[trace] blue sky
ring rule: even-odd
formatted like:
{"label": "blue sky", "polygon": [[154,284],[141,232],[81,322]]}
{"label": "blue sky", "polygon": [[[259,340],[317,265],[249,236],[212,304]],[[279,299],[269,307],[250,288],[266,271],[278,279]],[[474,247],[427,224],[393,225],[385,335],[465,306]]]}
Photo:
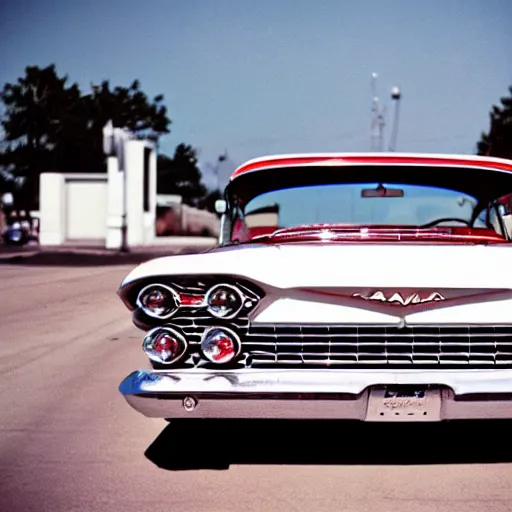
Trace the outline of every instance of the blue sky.
{"label": "blue sky", "polygon": [[[170,153],[182,141],[199,148],[202,162],[212,161],[227,148],[231,160],[226,168],[251,158],[274,153],[322,151],[366,151],[370,149],[371,72],[379,73],[379,95],[390,108],[390,87],[399,85],[403,93],[397,151],[472,153],[481,130],[488,128],[488,112],[512,83],[512,0],[432,0],[428,1],[380,0],[150,0],[143,2],[108,0],[1,0],[0,5],[0,83],[17,79],[27,65],[57,64],[58,71],[84,87],[108,78],[113,85],[127,85],[137,77],[148,95],[164,94],[172,121],[172,133],[161,141],[162,152]],[[392,120],[388,115],[386,142]]]}

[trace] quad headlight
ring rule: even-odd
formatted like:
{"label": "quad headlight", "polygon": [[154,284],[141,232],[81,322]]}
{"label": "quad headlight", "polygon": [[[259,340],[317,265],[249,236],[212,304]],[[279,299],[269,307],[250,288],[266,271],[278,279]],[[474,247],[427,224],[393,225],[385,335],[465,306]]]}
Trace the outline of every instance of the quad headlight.
{"label": "quad headlight", "polygon": [[230,319],[236,316],[243,306],[244,299],[240,291],[236,288],[230,285],[224,284],[220,284],[211,288],[206,295],[205,300],[209,313],[217,318]]}
{"label": "quad headlight", "polygon": [[143,340],[143,349],[149,359],[155,362],[163,364],[170,364],[177,361],[184,355],[187,348],[187,342],[183,335],[174,329],[166,327],[152,329]]}
{"label": "quad headlight", "polygon": [[254,299],[249,298],[236,286],[223,283],[212,286],[204,293],[192,292],[171,286],[158,283],[154,283],[144,287],[137,296],[136,305],[147,315],[157,319],[164,320],[169,318],[180,310],[188,314],[189,308],[198,309],[204,309],[215,318],[228,320],[235,318],[245,305],[248,309],[254,305]]}
{"label": "quad headlight", "polygon": [[178,307],[178,295],[173,289],[167,286],[159,284],[152,284],[142,289],[138,295],[137,304],[147,315],[157,318],[165,319],[175,313]]}
{"label": "quad headlight", "polygon": [[238,355],[241,349],[240,341],[237,335],[232,330],[222,327],[214,327],[206,331],[203,336],[201,343],[201,350],[206,358],[211,362],[219,364],[230,362]]}

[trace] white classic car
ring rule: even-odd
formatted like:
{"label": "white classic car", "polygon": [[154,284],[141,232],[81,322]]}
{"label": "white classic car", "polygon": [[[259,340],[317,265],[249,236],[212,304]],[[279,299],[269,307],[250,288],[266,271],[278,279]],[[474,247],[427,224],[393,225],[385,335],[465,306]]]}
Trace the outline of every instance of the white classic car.
{"label": "white classic car", "polygon": [[141,345],[151,366],[131,373],[119,387],[131,407],[151,418],[289,418],[348,419],[370,421],[437,421],[451,419],[512,418],[512,161],[467,155],[371,154],[341,153],[273,156],[249,161],[234,171],[218,209],[223,216],[219,246],[206,252],[158,258],[139,265],[122,282],[118,294],[133,315],[134,324],[147,333]]}

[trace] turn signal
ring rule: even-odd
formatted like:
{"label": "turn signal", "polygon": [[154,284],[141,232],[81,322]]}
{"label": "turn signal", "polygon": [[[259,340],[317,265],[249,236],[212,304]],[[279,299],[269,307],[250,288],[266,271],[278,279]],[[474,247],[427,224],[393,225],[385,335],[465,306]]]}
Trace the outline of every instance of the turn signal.
{"label": "turn signal", "polygon": [[206,302],[208,310],[214,317],[227,319],[232,318],[239,312],[243,305],[243,297],[238,289],[229,285],[221,284],[213,287],[209,290],[206,296]]}
{"label": "turn signal", "polygon": [[173,329],[165,327],[166,328],[157,328],[150,331],[144,339],[143,344],[143,349],[147,356],[153,361],[164,364],[169,364],[174,362],[181,358],[185,352],[187,347],[187,343],[184,337],[178,332]]}
{"label": "turn signal", "polygon": [[211,362],[219,364],[230,362],[237,356],[241,349],[239,338],[234,332],[229,329],[223,328],[212,328],[205,332],[201,344],[201,349],[205,357]]}

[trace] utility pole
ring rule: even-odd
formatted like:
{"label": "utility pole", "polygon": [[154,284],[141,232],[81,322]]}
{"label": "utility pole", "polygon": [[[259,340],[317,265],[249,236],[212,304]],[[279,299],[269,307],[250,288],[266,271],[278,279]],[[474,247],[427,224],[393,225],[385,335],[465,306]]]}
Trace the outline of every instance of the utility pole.
{"label": "utility pole", "polygon": [[220,191],[220,181],[219,172],[221,163],[227,160],[228,156],[227,151],[226,149],[223,154],[218,156],[217,161],[214,167],[213,168],[214,173],[216,182],[216,189]]}
{"label": "utility pole", "polygon": [[122,199],[121,230],[121,235],[120,252],[125,253],[129,252],[127,237],[128,224],[127,223],[127,182],[125,160],[125,143],[134,137],[128,130],[121,128],[115,128],[110,119],[103,128],[103,151],[106,157],[117,157],[118,172],[122,173]]}
{"label": "utility pole", "polygon": [[380,107],[379,99],[377,95],[377,89],[376,84],[378,75],[376,73],[372,73],[371,88],[372,86],[372,104],[371,111],[372,115],[371,130],[371,151],[377,151],[382,152],[384,148],[384,137],[385,117],[386,109]]}
{"label": "utility pole", "polygon": [[392,88],[391,94],[391,98],[395,105],[394,112],[394,116],[392,128],[392,134],[390,140],[389,147],[389,151],[393,152],[396,148],[399,120],[399,108],[401,96],[401,90],[396,86]]}

